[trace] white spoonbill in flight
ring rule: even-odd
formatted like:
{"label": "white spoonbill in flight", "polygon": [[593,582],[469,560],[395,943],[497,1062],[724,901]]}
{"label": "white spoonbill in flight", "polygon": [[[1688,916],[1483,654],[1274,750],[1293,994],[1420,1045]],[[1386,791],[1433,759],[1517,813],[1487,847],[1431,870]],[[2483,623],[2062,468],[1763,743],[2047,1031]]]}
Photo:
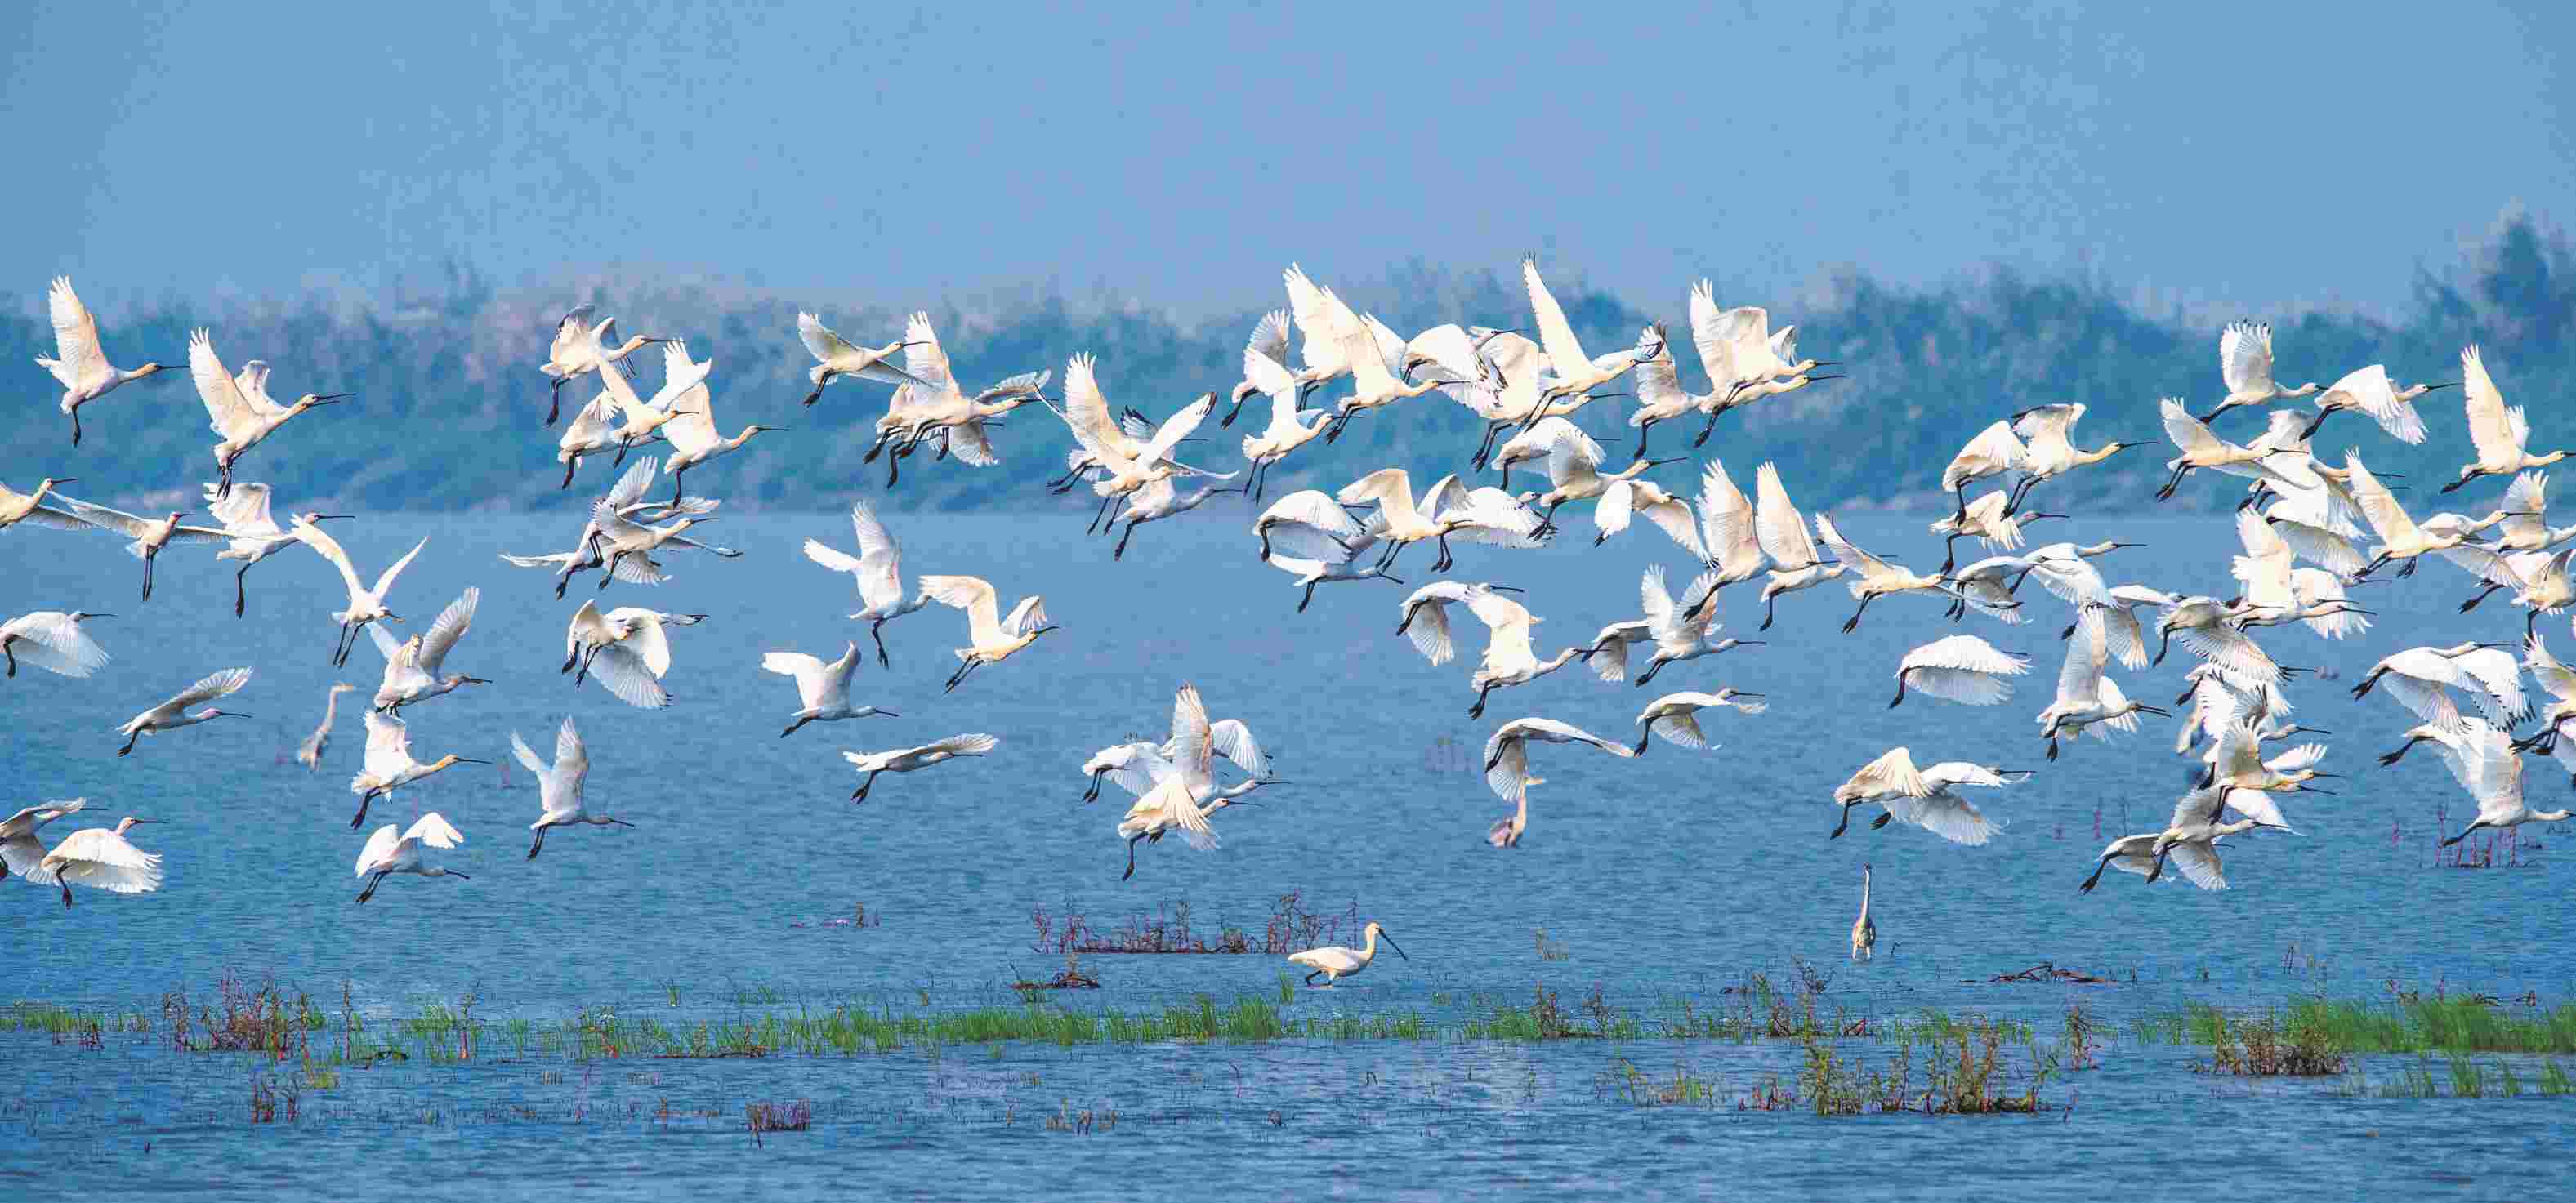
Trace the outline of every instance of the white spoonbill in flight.
{"label": "white spoonbill in flight", "polygon": [[991,584],[977,577],[951,575],[932,575],[919,578],[923,594],[945,605],[966,611],[969,622],[970,646],[954,649],[961,665],[947,681],[943,692],[953,691],[977,667],[1003,661],[1057,627],[1048,622],[1041,595],[1031,594],[1016,605],[1006,622],[999,617],[996,592]]}
{"label": "white spoonbill in flight", "polygon": [[2464,734],[2438,738],[2438,752],[2462,787],[2477,801],[2477,815],[2464,830],[2442,841],[2444,847],[2458,844],[2480,829],[2499,830],[2532,822],[2556,823],[2571,818],[2571,810],[2535,811],[2525,803],[2519,754],[2507,732],[2482,724],[2472,724]]}
{"label": "white spoonbill in flight", "polygon": [[[246,613],[246,576],[251,567],[271,556],[303,541],[298,532],[279,525],[272,514],[273,491],[267,484],[239,483],[226,494],[216,482],[202,486],[211,516],[217,520],[230,540],[226,548],[216,553],[216,559],[243,561],[236,573],[236,618]],[[307,525],[350,516],[308,512],[300,517]]]}
{"label": "white spoonbill in flight", "polygon": [[204,723],[218,717],[251,717],[246,714],[209,708],[190,714],[186,708],[227,696],[244,686],[253,674],[252,668],[240,667],[220,671],[206,677],[174,697],[140,713],[116,729],[128,739],[117,755],[128,756],[141,736]]}
{"label": "white spoonbill in flight", "polygon": [[1493,592],[1521,593],[1518,587],[1478,582],[1439,581],[1418,589],[1400,603],[1400,620],[1395,633],[1407,636],[1433,666],[1445,664],[1455,656],[1448,606],[1468,602],[1474,597]]}
{"label": "white spoonbill in flight", "polygon": [[350,791],[360,795],[359,807],[350,825],[353,831],[362,825],[373,799],[462,763],[492,765],[491,761],[448,755],[426,764],[413,760],[408,747],[407,725],[399,718],[387,712],[371,711],[365,715],[367,742],[364,768],[351,779]]}
{"label": "white spoonbill in flight", "polygon": [[2318,392],[2321,386],[2312,380],[2295,389],[2284,389],[2274,382],[2272,334],[2270,325],[2234,322],[2223,329],[2219,342],[2220,368],[2228,393],[2213,409],[2197,418],[2205,424],[2229,409],[2276,400],[2302,397]]}
{"label": "white spoonbill in flight", "polygon": [[334,683],[328,691],[325,716],[314,732],[305,739],[298,749],[295,759],[309,770],[318,770],[321,759],[328,746],[335,722],[338,694],[355,690],[360,687],[346,683]]}
{"label": "white spoonbill in flight", "polygon": [[2466,414],[2477,460],[2461,468],[2458,478],[2440,490],[2444,493],[2452,493],[2480,475],[2511,475],[2524,470],[2556,463],[2571,454],[2563,449],[2536,456],[2527,451],[2530,429],[2523,407],[2508,407],[2484,364],[2480,349],[2473,345],[2461,350]]}
{"label": "white spoonbill in flight", "polygon": [[2079,620],[2062,667],[2055,700],[2035,719],[2048,743],[2047,758],[2053,761],[2059,756],[2059,736],[2075,737],[2089,730],[2097,738],[2108,740],[2110,731],[2136,732],[2139,712],[2170,718],[2171,712],[2128,699],[2106,672],[2110,656],[2104,623],[2098,611],[2087,611]]}
{"label": "white spoonbill in flight", "polygon": [[162,883],[161,855],[142,851],[125,837],[134,826],[157,821],[126,816],[113,829],[93,828],[75,832],[42,857],[34,871],[25,875],[34,883],[59,883],[65,908],[74,904],[70,888],[74,884],[126,894],[157,891]]}
{"label": "white spoonbill in flight", "polygon": [[1483,765],[1487,783],[1497,796],[1517,804],[1516,813],[1495,823],[1488,834],[1488,843],[1497,848],[1516,847],[1527,828],[1527,799],[1529,787],[1546,783],[1529,772],[1528,743],[1539,742],[1588,744],[1620,758],[1633,758],[1638,754],[1626,744],[1606,739],[1560,721],[1533,716],[1514,720],[1497,729],[1485,745]]}
{"label": "white spoonbill in flight", "polygon": [[2451,384],[2420,384],[2400,391],[2390,379],[2384,365],[2374,364],[2345,375],[2315,401],[2319,413],[2298,436],[2302,442],[2314,436],[2328,418],[2339,411],[2365,413],[2390,436],[2410,445],[2423,443],[2427,433],[2423,420],[2412,403],[2414,398]]}
{"label": "white spoonbill in flight", "polygon": [[787,432],[790,428],[750,424],[730,439],[723,437],[713,422],[711,392],[705,382],[706,370],[712,369],[712,361],[702,364],[691,363],[685,344],[676,340],[665,344],[668,377],[685,379],[694,376],[697,382],[679,392],[670,403],[672,417],[658,429],[673,449],[663,466],[673,479],[674,489],[671,505],[680,505],[684,473],[691,468],[739,449],[755,435],[764,432]]}
{"label": "white spoonbill in flight", "polygon": [[558,733],[553,764],[549,765],[538,757],[514,729],[511,738],[515,757],[537,778],[541,793],[541,817],[530,825],[535,837],[526,859],[534,859],[541,851],[548,828],[581,825],[635,825],[585,807],[584,788],[590,763],[585,746],[571,716],[567,715]]}
{"label": "white spoonbill in flight", "polygon": [[[1220,844],[1207,819],[1216,811],[1241,802],[1243,796],[1273,781],[1266,777],[1267,764],[1239,719],[1211,725],[1202,698],[1194,685],[1184,684],[1175,693],[1169,740],[1162,746],[1128,744],[1125,764],[1112,772],[1121,786],[1139,793],[1139,798],[1122,816],[1116,832],[1127,844],[1127,864],[1120,880],[1132,879],[1138,842],[1158,844],[1164,834],[1177,829],[1194,849],[1211,852]],[[1212,760],[1221,750],[1251,776],[1224,791],[1216,788]]]}
{"label": "white spoonbill in flight", "polygon": [[66,815],[81,811],[86,805],[85,798],[45,802],[21,809],[0,822],[0,879],[13,873],[25,877],[35,873],[47,852],[37,837],[38,830],[47,824]]}
{"label": "white spoonbill in flight", "polygon": [[437,812],[426,813],[398,835],[396,824],[385,824],[374,831],[355,863],[355,876],[370,879],[355,901],[365,904],[386,877],[395,874],[412,874],[426,877],[449,876],[470,881],[469,876],[428,860],[428,849],[451,849],[462,843],[464,836]]}
{"label": "white spoonbill in flight", "polygon": [[[1588,393],[1593,388],[1612,381],[1665,349],[1665,331],[1653,325],[1645,328],[1636,347],[1595,358],[1586,353],[1561,308],[1541,277],[1534,255],[1522,260],[1522,278],[1530,301],[1541,344],[1550,361],[1554,376],[1539,392],[1541,402]],[[1544,411],[1536,405],[1523,419],[1524,425],[1535,423]]]}
{"label": "white spoonbill in flight", "polygon": [[1668,664],[1719,654],[1739,646],[1760,645],[1765,641],[1716,637],[1722,626],[1712,601],[1722,581],[1721,570],[1702,572],[1686,589],[1679,609],[1667,589],[1662,565],[1656,564],[1647,567],[1640,582],[1640,599],[1648,632],[1656,646],[1647,666],[1633,684],[1643,688]]}
{"label": "white spoonbill in flight", "polygon": [[853,640],[839,659],[827,663],[810,654],[798,652],[770,652],[763,655],[762,666],[765,671],[793,677],[803,705],[780,735],[783,739],[809,723],[871,716],[900,717],[894,712],[871,705],[852,706],[849,699],[850,685],[860,661],[857,646]]}
{"label": "white spoonbill in flight", "polygon": [[1637,719],[1640,735],[1633,751],[1640,756],[1645,752],[1651,735],[1660,734],[1669,742],[1688,748],[1711,747],[1698,723],[1697,712],[1709,708],[1732,708],[1748,715],[1762,714],[1768,703],[1739,701],[1745,698],[1760,698],[1765,695],[1723,687],[1714,694],[1688,691],[1671,693],[1658,698],[1641,711]]}
{"label": "white spoonbill in flight", "polygon": [[1894,799],[1923,797],[1931,792],[1932,787],[1914,766],[1908,748],[1900,746],[1890,750],[1863,767],[1833,791],[1832,799],[1839,807],[1838,823],[1828,838],[1839,838],[1847,830],[1851,809],[1877,802],[1888,812],[1873,821],[1873,828],[1884,826],[1893,816]]}
{"label": "white spoonbill in flight", "polygon": [[2006,509],[2017,509],[2029,491],[2039,483],[2064,475],[2076,468],[2099,463],[2127,448],[2152,445],[2148,442],[2114,441],[2090,452],[2075,447],[2071,432],[2088,408],[2080,403],[2037,406],[2012,415],[2013,432],[2025,442],[2025,454],[2021,467],[2024,476],[2011,493]]}
{"label": "white spoonbill in flight", "polygon": [[372,589],[363,584],[350,558],[338,541],[320,528],[317,522],[328,515],[305,515],[297,517],[293,529],[296,537],[332,563],[341,576],[349,599],[344,610],[330,615],[341,625],[332,657],[333,665],[345,665],[359,631],[379,620],[401,621],[400,616],[391,612],[385,604],[388,593],[399,576],[426,545],[427,536],[382,572]]}
{"label": "white spoonbill in flight", "polygon": [[1341,946],[1325,946],[1287,955],[1288,961],[1311,971],[1306,974],[1305,983],[1312,988],[1318,975],[1327,979],[1320,988],[1330,988],[1342,978],[1355,975],[1365,970],[1373,962],[1378,942],[1384,937],[1389,948],[1397,951],[1400,957],[1409,961],[1409,956],[1388,937],[1380,923],[1372,920],[1363,928],[1364,946],[1358,949]]}
{"label": "white spoonbill in flight", "polygon": [[867,753],[844,751],[843,756],[858,772],[867,774],[851,796],[852,803],[862,803],[867,799],[876,777],[885,772],[908,773],[957,758],[984,755],[999,743],[997,737],[984,733],[968,733],[951,736],[927,745]]}
{"label": "white spoonbill in flight", "polygon": [[69,500],[53,491],[61,484],[74,482],[78,478],[58,478],[46,477],[30,494],[20,494],[0,483],[0,531],[27,521],[61,530],[82,531],[91,529],[91,524],[79,518],[66,505],[48,504],[49,496],[57,503]]}
{"label": "white spoonbill in flight", "polygon": [[1538,660],[1531,641],[1531,627],[1540,620],[1518,603],[1492,591],[1473,592],[1462,599],[1473,615],[1488,626],[1488,643],[1477,671],[1471,677],[1470,685],[1477,690],[1477,699],[1468,712],[1470,718],[1481,717],[1489,695],[1494,689],[1521,685],[1553,672],[1588,652],[1586,647],[1569,646],[1547,661]]}
{"label": "white spoonbill in flight", "polygon": [[1913,648],[1903,657],[1896,675],[1897,691],[1888,708],[1902,704],[1909,690],[1969,705],[1996,705],[2010,697],[2011,686],[2004,678],[2028,672],[2028,657],[1998,649],[1973,635],[1955,635]]}
{"label": "white spoonbill in flight", "polygon": [[191,377],[209,416],[210,428],[221,439],[213,452],[219,472],[218,499],[231,492],[233,468],[237,461],[288,421],[314,408],[335,404],[354,394],[304,394],[292,405],[279,405],[265,391],[270,365],[257,359],[247,362],[236,377],[230,373],[211,345],[210,332],[201,326],[192,333],[189,350]]}
{"label": "white spoonbill in flight", "polygon": [[855,557],[810,538],[803,545],[804,554],[819,566],[853,575],[863,609],[847,617],[869,622],[880,666],[890,665],[882,638],[882,627],[890,621],[924,608],[931,600],[926,592],[907,596],[903,586],[900,544],[863,500],[852,503],[850,515],[858,549]]}
{"label": "white spoonbill in flight", "polygon": [[0,624],[0,656],[6,656],[6,677],[15,678],[21,660],[34,667],[68,677],[87,678],[112,658],[79,625],[88,619],[113,615],[78,611],[68,612],[38,611],[18,616]]}
{"label": "white spoonbill in flight", "polygon": [[695,625],[707,616],[700,614],[672,614],[636,607],[620,607],[602,614],[591,601],[585,601],[568,624],[565,661],[560,671],[575,673],[575,685],[596,674],[616,697],[638,708],[658,708],[669,705],[669,696],[659,681],[671,666],[671,654],[666,631],[667,627]]}
{"label": "white spoonbill in flight", "polygon": [[56,495],[68,513],[93,527],[130,538],[126,551],[144,562],[142,597],[147,601],[151,594],[156,560],[161,551],[173,542],[218,542],[230,538],[222,529],[180,523],[180,519],[190,516],[190,512],[174,511],[159,519],[146,518],[107,507]]}
{"label": "white spoonbill in flight", "polygon": [[176,365],[151,361],[131,370],[111,367],[101,346],[94,316],[75,294],[68,276],[53,279],[48,296],[56,343],[55,357],[36,356],[36,362],[50,371],[63,388],[59,410],[72,420],[72,443],[76,448],[84,437],[78,409],[127,382],[146,378]]}
{"label": "white spoonbill in flight", "polygon": [[1986,845],[2005,824],[1992,820],[1955,788],[1963,784],[1995,788],[2008,786],[2029,775],[2028,770],[2015,770],[1964,762],[1943,762],[1922,770],[1920,777],[1930,792],[1919,796],[1895,796],[1884,801],[1888,814],[1873,824],[1874,829],[1890,818],[1920,827],[1954,843],[1972,846]]}
{"label": "white spoonbill in flight", "polygon": [[899,351],[914,344],[899,340],[874,349],[857,346],[823,325],[814,313],[800,312],[797,321],[799,338],[818,363],[807,372],[814,389],[802,401],[807,407],[817,403],[824,388],[837,378],[852,377],[900,386],[907,385],[935,392],[931,385],[904,369],[887,361]]}
{"label": "white spoonbill in flight", "polygon": [[595,326],[589,322],[596,306],[586,303],[570,309],[559,319],[547,362],[540,365],[540,371],[552,380],[549,414],[544,425],[552,427],[559,418],[560,389],[580,374],[597,371],[604,377],[620,369],[611,367],[639,348],[662,340],[637,334],[613,348],[606,344],[616,340],[615,318],[602,319]]}
{"label": "white spoonbill in flight", "polygon": [[443,660],[468,630],[479,602],[479,588],[470,587],[444,610],[426,633],[399,643],[378,625],[368,629],[387,664],[379,688],[372,700],[372,708],[389,711],[452,692],[467,684],[491,684],[489,680],[463,674],[443,675]]}

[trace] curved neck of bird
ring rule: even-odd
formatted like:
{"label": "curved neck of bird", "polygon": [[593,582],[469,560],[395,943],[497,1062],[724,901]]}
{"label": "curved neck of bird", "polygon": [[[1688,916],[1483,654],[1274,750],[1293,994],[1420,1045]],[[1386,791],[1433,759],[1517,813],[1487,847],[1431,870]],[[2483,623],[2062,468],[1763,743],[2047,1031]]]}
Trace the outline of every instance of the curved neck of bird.
{"label": "curved neck of bird", "polygon": [[1361,960],[1372,960],[1378,943],[1379,933],[1373,924],[1365,933],[1364,947],[1360,951]]}
{"label": "curved neck of bird", "polygon": [[2072,466],[2082,466],[2102,462],[2121,450],[2121,444],[2115,442],[2093,451],[2078,451],[2073,455]]}
{"label": "curved neck of bird", "polygon": [[2532,812],[2531,817],[2535,820],[2543,822],[2559,822],[2567,820],[2572,815],[2576,815],[2576,811],[2563,809],[2558,811],[2540,812]]}
{"label": "curved neck of bird", "polygon": [[1554,658],[1539,665],[1537,671],[1542,674],[1556,670],[1584,653],[1586,649],[1578,647],[1567,647]]}

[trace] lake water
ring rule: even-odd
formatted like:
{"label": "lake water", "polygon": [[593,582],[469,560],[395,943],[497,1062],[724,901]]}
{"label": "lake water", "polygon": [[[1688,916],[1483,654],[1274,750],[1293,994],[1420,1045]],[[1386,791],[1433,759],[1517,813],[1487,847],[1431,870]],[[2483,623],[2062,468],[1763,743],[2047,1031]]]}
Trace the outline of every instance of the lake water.
{"label": "lake water", "polygon": [[[1033,907],[1103,926],[1185,899],[1200,930],[1261,926],[1279,894],[1382,921],[1405,950],[1335,991],[1296,991],[1289,1016],[1414,1011],[1446,1024],[1547,988],[1643,1013],[1811,962],[1837,1007],[1891,1019],[1930,1007],[2024,1017],[2050,1042],[2071,998],[2114,1025],[2194,999],[2258,1006],[2310,990],[2365,997],[2396,985],[2568,998],[2576,972],[2558,829],[2526,828],[2521,871],[2433,868],[2437,807],[2456,829],[2474,809],[2429,752],[2387,771],[2371,763],[2411,721],[2392,701],[2345,695],[2358,671],[2401,646],[2520,635],[2503,598],[2462,617],[2467,578],[2442,565],[2366,594],[2380,625],[2340,646],[2295,629],[2263,636],[2282,663],[2336,667],[2346,679],[2293,686],[2301,720],[2331,730],[2340,796],[2284,799],[2305,836],[2246,840],[2228,851],[2229,892],[2163,887],[2113,872],[2091,897],[2075,890],[2106,839],[2160,826],[2185,778],[2168,719],[2045,765],[2032,720],[2052,689],[2065,607],[2033,587],[2030,626],[1949,625],[1928,600],[1883,600],[1851,637],[1839,586],[1786,597],[1768,644],[1669,668],[1648,690],[1602,684],[1579,667],[1494,696],[1485,722],[1465,718],[1475,650],[1433,669],[1393,632],[1399,586],[1330,584],[1303,615],[1233,502],[1143,529],[1123,564],[1081,534],[1082,512],[894,516],[909,571],[984,575],[1010,601],[1038,590],[1062,630],[943,696],[964,621],[936,607],[886,627],[893,668],[862,670],[862,699],[901,713],[778,734],[797,699],[760,653],[867,642],[848,583],[798,554],[804,537],[849,545],[841,515],[728,515],[708,532],[746,557],[670,556],[671,583],[601,598],[712,617],[673,636],[672,707],[641,712],[556,673],[571,597],[493,554],[558,550],[580,525],[566,515],[367,515],[339,532],[368,573],[430,535],[394,599],[418,629],[466,584],[484,588],[480,615],[449,667],[495,680],[412,711],[413,752],[506,760],[513,728],[539,748],[568,711],[590,741],[589,798],[637,827],[555,832],[538,861],[522,859],[538,793],[524,772],[461,766],[380,804],[369,825],[439,809],[467,836],[449,860],[472,880],[394,878],[358,907],[348,782],[364,744],[354,699],[319,774],[288,760],[337,679],[372,687],[382,663],[370,645],[330,668],[336,574],[296,551],[252,571],[249,618],[230,615],[230,568],[194,550],[164,556],[151,602],[116,542],[25,528],[0,535],[0,613],[87,607],[115,662],[85,682],[25,670],[0,689],[2,808],[81,795],[93,808],[46,835],[139,814],[168,883],[143,897],[0,884],[1,997],[156,1012],[163,991],[270,977],[383,1021],[472,994],[478,1019],[551,1024],[600,1007],[670,1023],[848,1001],[910,1010],[1018,1005],[1006,982],[1052,975],[1061,958],[1031,950]],[[586,1062],[509,1058],[343,1070],[293,1124],[250,1125],[244,1106],[261,1063],[115,1035],[94,1052],[0,1031],[0,1194],[253,1198],[662,1196],[1067,1198],[1580,1196],[1620,1187],[1728,1198],[1774,1182],[1790,1197],[1970,1198],[2178,1186],[2239,1195],[2541,1197],[2566,1190],[2565,1099],[2354,1099],[2325,1084],[2193,1075],[2197,1049],[2113,1045],[2101,1069],[2050,1080],[2040,1116],[1821,1119],[1807,1112],[1635,1106],[1604,1083],[1616,1063],[1715,1077],[1729,1099],[1800,1062],[1793,1042],[1406,1041],[973,1048],[844,1057]],[[1159,739],[1181,681],[1259,732],[1288,784],[1216,819],[1222,850],[1148,846],[1123,884],[1119,793],[1082,805],[1084,757],[1132,733]],[[1480,744],[1499,721],[1539,713],[1622,738],[1648,696],[1724,685],[1768,694],[1767,715],[1706,714],[1716,752],[1657,744],[1635,762],[1548,745],[1523,846],[1491,850],[1483,832],[1505,810],[1477,773]],[[1644,526],[1602,549],[1570,506],[1564,539],[1537,553],[1460,546],[1455,576],[1524,586],[1544,653],[1635,614],[1639,569],[1685,561]],[[2044,768],[2033,781],[1978,802],[2011,826],[1987,848],[1958,847],[1904,825],[1829,840],[1837,782],[1893,744],[1916,756]],[[2102,562],[2109,579],[2226,595],[2233,534],[2221,515],[2051,523],[2044,537],[2144,541]],[[1092,957],[1104,989],[1054,1001],[1133,1012],[1196,996],[1277,995],[1281,963],[1265,956]],[[1961,628],[2037,661],[2006,706],[1885,705],[1902,651]],[[150,738],[120,761],[114,725],[209,672],[236,664],[259,672],[228,704],[255,714]],[[992,755],[883,779],[862,807],[840,749],[897,747],[973,730],[1001,737]],[[1938,560],[1922,516],[1849,514],[1855,538],[1920,566]],[[1845,961],[1862,862],[1876,866],[1877,961]],[[812,1099],[812,1130],[749,1138],[745,1101]],[[2045,961],[2117,980],[2104,986],[1965,984]],[[2169,702],[2189,661],[2117,675],[2146,701]],[[1109,1131],[1052,1131],[1059,1109],[1118,1113]],[[1720,604],[1740,635],[1760,619],[1749,585]],[[2566,797],[2567,779],[2532,759],[2534,800]],[[823,926],[861,905],[880,927]],[[1423,548],[1397,574],[1429,580]]]}

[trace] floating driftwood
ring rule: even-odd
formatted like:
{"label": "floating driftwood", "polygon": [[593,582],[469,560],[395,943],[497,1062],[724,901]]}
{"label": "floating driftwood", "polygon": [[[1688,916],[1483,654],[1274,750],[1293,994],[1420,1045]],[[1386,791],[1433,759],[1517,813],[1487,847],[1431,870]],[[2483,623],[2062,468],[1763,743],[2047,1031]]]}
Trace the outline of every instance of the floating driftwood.
{"label": "floating driftwood", "polygon": [[2112,979],[2100,977],[2078,971],[2059,968],[2048,961],[2020,971],[1996,975],[1987,979],[1962,979],[1962,984],[1986,984],[2054,981],[2075,984],[2116,984]]}

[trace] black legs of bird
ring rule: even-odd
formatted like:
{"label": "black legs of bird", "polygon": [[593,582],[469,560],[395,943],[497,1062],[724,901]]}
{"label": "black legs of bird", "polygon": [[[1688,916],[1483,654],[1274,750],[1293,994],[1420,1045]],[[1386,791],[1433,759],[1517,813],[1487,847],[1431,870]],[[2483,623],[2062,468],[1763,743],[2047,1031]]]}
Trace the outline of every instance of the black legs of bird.
{"label": "black legs of bird", "polygon": [[237,595],[235,612],[237,618],[243,617],[246,609],[246,573],[251,565],[245,564],[236,574]]}
{"label": "black legs of bird", "polygon": [[1854,613],[1841,628],[1842,632],[1847,634],[1856,630],[1866,609],[1876,595],[1873,594],[1862,598]]}
{"label": "black legs of bird", "polygon": [[785,738],[814,720],[812,716],[806,716],[798,719],[792,724],[783,730],[780,738]]}
{"label": "black legs of bird", "polygon": [[357,811],[350,825],[352,830],[360,829],[369,811],[373,799],[380,791],[370,791],[362,795]]}
{"label": "black legs of bird", "polygon": [[560,402],[561,390],[569,378],[559,376],[553,383],[550,393],[550,406],[544,425],[550,428],[557,424],[560,414]]}
{"label": "black legs of bird", "polygon": [[877,772],[871,772],[854,791],[849,800],[853,803],[860,803],[864,802],[878,774]]}
{"label": "black legs of bird", "polygon": [[1477,700],[1468,712],[1469,718],[1480,718],[1485,709],[1487,698],[1493,688],[1490,684],[1479,688]]}
{"label": "black legs of bird", "polygon": [[871,626],[871,635],[875,645],[877,657],[881,667],[890,667],[890,661],[883,643],[881,631],[884,620],[880,619],[873,622]]}

